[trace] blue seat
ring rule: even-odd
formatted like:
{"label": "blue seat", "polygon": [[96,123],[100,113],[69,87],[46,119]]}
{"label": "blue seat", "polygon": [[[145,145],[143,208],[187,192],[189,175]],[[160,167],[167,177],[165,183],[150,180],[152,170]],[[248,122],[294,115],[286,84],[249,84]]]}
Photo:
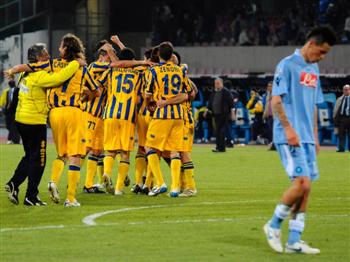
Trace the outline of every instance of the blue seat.
{"label": "blue seat", "polygon": [[240,101],[236,105],[236,119],[232,124],[232,133],[233,131],[232,137],[235,139],[240,138],[244,138],[245,144],[248,144],[250,140],[251,134],[251,130],[249,114],[248,110],[247,110]]}
{"label": "blue seat", "polygon": [[333,109],[333,103],[327,102],[323,102],[323,103],[318,105],[318,135],[320,144],[324,143],[327,138],[330,140],[331,144],[336,144],[336,137],[334,133]]}

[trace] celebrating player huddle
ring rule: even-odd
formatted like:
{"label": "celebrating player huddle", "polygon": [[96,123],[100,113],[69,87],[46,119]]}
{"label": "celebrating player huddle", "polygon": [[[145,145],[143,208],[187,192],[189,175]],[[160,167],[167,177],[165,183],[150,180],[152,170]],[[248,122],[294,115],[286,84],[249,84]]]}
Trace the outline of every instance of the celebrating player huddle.
{"label": "celebrating player huddle", "polygon": [[[168,191],[160,166],[160,158],[164,157],[171,169],[171,182],[170,197],[193,196],[197,193],[193,176],[194,166],[190,154],[193,141],[194,125],[191,104],[197,90],[194,84],[187,76],[187,65],[180,65],[180,56],[174,51],[171,43],[165,42],[154,48],[146,51],[144,60],[136,60],[134,51],[124,46],[117,37],[113,36],[111,40],[121,48],[119,56],[106,40],[99,42],[98,59],[88,66],[84,65],[84,48],[79,38],[72,34],[68,34],[63,37],[59,48],[61,59],[38,59],[33,63],[17,66],[7,71],[9,75],[24,72],[29,76],[31,72],[44,71],[51,73],[59,73],[69,66],[71,62],[78,60],[82,66],[75,68],[72,76],[58,85],[47,88],[47,104],[50,110],[49,118],[58,157],[53,161],[50,181],[48,185],[50,196],[54,203],[61,202],[58,187],[65,163],[68,162],[68,180],[67,195],[63,206],[81,206],[76,197],[77,185],[80,180],[80,169],[87,155],[87,172],[83,191],[87,193],[98,193],[105,192],[117,195],[124,195],[123,188],[127,185],[130,162],[130,152],[134,149],[137,131],[138,150],[135,160],[135,182],[131,192],[155,196]],[[113,186],[114,178],[112,172],[117,157],[118,173]],[[15,188],[9,187],[8,191],[13,198]],[[99,183],[94,185],[94,177],[98,173]],[[39,204],[44,202],[38,200]]]}

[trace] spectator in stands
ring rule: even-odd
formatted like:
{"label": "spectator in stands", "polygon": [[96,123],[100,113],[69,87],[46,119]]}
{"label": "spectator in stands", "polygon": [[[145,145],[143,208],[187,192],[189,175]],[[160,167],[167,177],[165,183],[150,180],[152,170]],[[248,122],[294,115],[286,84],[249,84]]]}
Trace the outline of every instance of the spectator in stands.
{"label": "spectator in stands", "polygon": [[252,45],[251,41],[248,36],[247,29],[245,28],[243,28],[240,33],[238,43],[241,46],[248,46]]}
{"label": "spectator in stands", "polygon": [[262,99],[260,95],[256,92],[255,91],[251,91],[250,95],[251,97],[246,106],[250,113],[255,115],[254,120],[252,127],[252,137],[254,141],[258,144],[265,144],[262,133],[263,133],[263,118],[262,120],[263,112],[263,108]]}
{"label": "spectator in stands", "polygon": [[[212,113],[215,122],[216,136],[216,148],[211,151],[216,152],[226,152],[225,141],[225,129],[229,121],[231,114],[231,109],[233,106],[233,98],[229,90],[225,88],[223,83],[223,79],[219,78],[215,78],[215,86],[214,93],[213,91],[209,100],[208,108]],[[206,113],[207,114],[208,110]]]}
{"label": "spectator in stands", "polygon": [[16,110],[18,102],[18,93],[19,89],[16,85],[14,80],[10,80],[8,83],[9,87],[4,90],[1,96],[0,103],[0,107],[4,108],[2,110],[5,116],[5,119],[6,127],[8,130],[8,139],[7,143],[10,144],[19,144],[20,142],[20,136],[16,126],[15,119]]}
{"label": "spectator in stands", "polygon": [[350,152],[350,85],[344,85],[343,90],[343,95],[337,99],[333,114],[334,120],[334,124],[338,129],[339,143],[337,152],[345,152],[346,137],[347,137],[348,143],[348,148]]}
{"label": "spectator in stands", "polygon": [[269,150],[276,150],[272,141],[273,133],[273,115],[271,103],[272,95],[272,82],[268,82],[267,88],[266,92],[263,97],[263,120],[265,124],[265,133],[264,137],[267,138],[267,139],[270,144]]}

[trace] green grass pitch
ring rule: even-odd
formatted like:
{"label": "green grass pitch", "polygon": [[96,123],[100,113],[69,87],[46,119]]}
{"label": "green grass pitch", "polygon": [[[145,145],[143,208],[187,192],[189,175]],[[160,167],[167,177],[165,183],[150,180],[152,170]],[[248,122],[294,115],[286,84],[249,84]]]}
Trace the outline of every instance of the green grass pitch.
{"label": "green grass pitch", "polygon": [[[1,152],[0,171],[0,225],[1,229],[0,246],[0,261],[143,261],[346,261],[350,261],[350,154],[338,154],[330,150],[323,150],[318,158],[321,177],[313,186],[303,239],[313,246],[321,249],[321,254],[312,256],[277,254],[272,252],[266,242],[262,229],[263,225],[270,217],[283,191],[289,183],[276,152],[267,151],[267,147],[238,147],[223,154],[210,153],[211,146],[194,146],[193,157],[196,166],[195,175],[199,193],[197,197],[171,199],[165,195],[150,197],[133,195],[127,187],[125,196],[121,196],[82,194],[82,186],[86,175],[83,167],[77,199],[83,204],[80,208],[64,208],[62,204],[56,205],[49,200],[46,188],[52,161],[55,156],[54,147],[49,144],[47,166],[40,187],[40,197],[50,205],[46,207],[26,207],[22,204],[26,185],[22,185],[20,193],[20,205],[15,206],[9,202],[3,188],[14,170],[23,152],[21,145],[0,145]],[[106,211],[113,211],[95,219],[96,226],[85,226],[82,221],[87,216]],[[65,196],[66,176],[64,174],[59,187],[63,201]],[[162,163],[165,178],[169,182],[169,169]],[[287,221],[283,228],[283,242],[287,237]],[[129,174],[133,178],[133,160]]]}

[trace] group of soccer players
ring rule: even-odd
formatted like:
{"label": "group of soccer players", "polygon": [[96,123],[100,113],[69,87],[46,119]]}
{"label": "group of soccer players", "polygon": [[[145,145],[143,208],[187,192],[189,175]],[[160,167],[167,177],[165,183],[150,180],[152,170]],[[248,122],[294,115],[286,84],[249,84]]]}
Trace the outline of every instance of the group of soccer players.
{"label": "group of soccer players", "polygon": [[[81,66],[74,75],[61,85],[50,88],[47,94],[49,111],[49,120],[58,157],[52,163],[51,177],[48,186],[50,196],[54,203],[60,203],[58,186],[66,162],[68,162],[68,179],[67,196],[63,206],[81,206],[76,197],[77,186],[80,180],[80,170],[87,157],[87,171],[83,191],[87,193],[98,193],[105,192],[116,195],[124,195],[124,187],[130,183],[129,177],[130,153],[134,148],[137,133],[138,148],[135,160],[135,183],[131,191],[137,194],[158,195],[168,191],[160,166],[160,159],[163,158],[171,168],[171,180],[170,197],[194,196],[197,192],[193,177],[194,167],[191,157],[194,129],[191,101],[197,92],[197,88],[187,75],[187,65],[183,65],[179,54],[174,51],[171,42],[164,42],[157,46],[145,51],[144,60],[135,60],[135,54],[133,50],[124,46],[117,36],[112,36],[110,40],[120,48],[119,55],[108,41],[104,40],[99,43],[97,60],[86,66]],[[66,67],[71,61],[84,58],[84,47],[80,39],[71,33],[63,36],[59,49],[61,59],[39,60],[35,63],[15,66],[6,72],[10,75],[22,72],[31,72],[43,70],[56,73]],[[116,161],[118,166],[118,172],[114,187],[112,172]],[[94,184],[95,175],[98,174],[98,183]]]}

